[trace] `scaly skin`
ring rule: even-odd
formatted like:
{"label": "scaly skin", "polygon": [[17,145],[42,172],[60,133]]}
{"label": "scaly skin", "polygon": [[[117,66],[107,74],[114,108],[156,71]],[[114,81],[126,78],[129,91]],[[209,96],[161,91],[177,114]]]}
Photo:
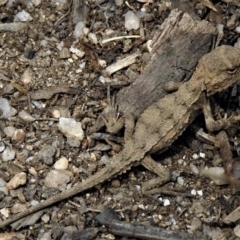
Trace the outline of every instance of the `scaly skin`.
{"label": "scaly skin", "polygon": [[[152,105],[143,112],[137,121],[132,138],[125,142],[123,150],[110,161],[110,164],[86,180],[59,194],[46,200],[35,206],[31,207],[23,212],[12,216],[8,219],[0,222],[0,228],[5,226],[30,214],[45,208],[57,202],[61,201],[91,188],[102,182],[106,181],[127,170],[132,166],[143,163],[146,156],[157,151],[162,151],[173,143],[177,137],[181,135],[186,128],[192,121],[203,109],[205,115],[204,106],[206,97],[223,90],[236,83],[240,78],[240,50],[229,46],[222,46],[217,48],[210,53],[201,58],[195,72],[192,77],[188,82],[182,84],[177,92],[168,95]],[[216,126],[210,116],[207,116],[206,123],[209,128],[215,130],[217,125],[218,127],[227,126],[226,121],[222,120],[218,121]],[[165,180],[169,180],[169,173],[166,171],[158,172]]]}

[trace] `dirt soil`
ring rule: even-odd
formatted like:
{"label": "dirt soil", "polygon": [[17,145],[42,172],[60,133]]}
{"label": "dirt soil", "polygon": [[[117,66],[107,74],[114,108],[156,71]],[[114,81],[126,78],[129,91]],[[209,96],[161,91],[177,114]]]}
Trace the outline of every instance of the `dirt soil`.
{"label": "dirt soil", "polygon": [[[107,105],[107,85],[111,86],[111,95],[132,83],[136,77],[143,71],[149,58],[148,43],[178,1],[151,1],[130,0],[125,2],[118,0],[101,1],[89,0],[85,2],[81,17],[85,24],[84,35],[77,39],[72,35],[75,27],[72,11],[72,2],[35,0],[4,1],[0,0],[0,104],[4,105],[11,113],[6,116],[1,106],[0,133],[0,219],[5,220],[12,214],[22,211],[27,207],[38,203],[89,177],[107,164],[111,157],[121,149],[123,131],[111,138],[106,133],[105,127],[100,129],[102,136],[100,140],[93,138],[91,130],[97,118]],[[134,237],[115,236],[108,227],[100,224],[95,217],[107,206],[112,209],[119,215],[119,220],[130,223],[139,223],[160,228],[177,233],[187,233],[207,239],[240,239],[238,220],[230,224],[226,224],[223,219],[240,205],[238,187],[227,184],[218,185],[210,179],[198,174],[202,166],[215,167],[226,167],[223,156],[219,148],[208,142],[198,139],[191,126],[164,154],[155,155],[154,159],[169,168],[172,174],[172,180],[165,184],[161,193],[145,196],[140,192],[142,183],[157,176],[142,167],[134,167],[129,171],[92,189],[46,209],[35,216],[35,220],[29,220],[20,227],[9,226],[0,231],[0,239],[138,239]],[[224,26],[219,45],[225,44],[239,46],[238,41],[240,30],[240,5],[235,1],[211,1],[218,12],[205,4],[209,1],[189,1],[180,3],[191,16],[209,21],[218,26]],[[239,85],[215,97],[215,101],[221,114],[239,112]],[[232,158],[229,163],[235,167],[234,177],[238,177],[238,162],[239,126],[227,130],[226,148],[231,150]],[[70,139],[58,127],[60,116],[81,122],[82,133],[80,141]],[[137,50],[141,53],[134,63],[114,73],[108,78],[102,76],[103,70],[114,62],[131,54]],[[124,15],[129,11],[139,12],[144,7],[147,13],[140,21],[140,27],[136,30],[126,30]],[[24,22],[15,21],[17,13],[27,11],[31,18]],[[111,41],[103,44],[102,40],[125,35],[130,36],[139,35],[139,38],[130,37]],[[204,129],[204,120],[201,115],[194,123]],[[14,21],[18,25],[9,27]],[[189,239],[180,237],[170,239]]]}

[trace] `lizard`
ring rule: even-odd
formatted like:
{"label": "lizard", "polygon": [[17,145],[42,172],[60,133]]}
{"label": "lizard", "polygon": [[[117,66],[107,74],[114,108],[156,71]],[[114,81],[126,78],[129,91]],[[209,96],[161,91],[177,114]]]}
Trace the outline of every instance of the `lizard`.
{"label": "lizard", "polygon": [[225,45],[215,48],[212,52],[205,55],[200,59],[195,71],[189,81],[182,84],[176,92],[167,95],[147,108],[139,117],[136,122],[131,138],[127,138],[123,148],[119,153],[113,156],[109,164],[82,182],[78,183],[72,187],[38,204],[27,209],[20,213],[11,216],[10,218],[0,222],[0,228],[1,228],[28,215],[87,190],[124,172],[136,165],[142,164],[145,167],[158,174],[163,183],[170,180],[170,174],[168,170],[159,163],[154,162],[151,158],[151,154],[164,151],[167,148],[178,138],[192,121],[202,112],[204,113],[206,125],[209,131],[217,131],[222,128],[226,128],[232,123],[240,120],[240,116],[235,116],[214,120],[211,114],[211,110],[207,100],[212,95],[226,89],[240,80],[240,49]]}

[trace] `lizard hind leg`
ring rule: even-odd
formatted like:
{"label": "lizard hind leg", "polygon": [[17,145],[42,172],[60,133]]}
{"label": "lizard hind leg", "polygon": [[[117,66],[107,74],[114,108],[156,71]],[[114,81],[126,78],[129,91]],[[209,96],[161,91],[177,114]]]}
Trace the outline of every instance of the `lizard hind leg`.
{"label": "lizard hind leg", "polygon": [[146,155],[141,161],[141,163],[144,167],[158,175],[158,177],[148,181],[142,184],[142,190],[143,194],[148,195],[149,190],[153,188],[154,187],[163,185],[165,183],[170,180],[171,176],[170,171],[161,164],[153,160],[150,155]]}
{"label": "lizard hind leg", "polygon": [[101,115],[102,118],[109,133],[117,133],[123,128],[125,121],[118,111],[118,107],[116,103],[116,98],[114,95],[111,99],[110,92],[110,86],[108,86],[107,91],[108,107],[108,111],[105,115]]}

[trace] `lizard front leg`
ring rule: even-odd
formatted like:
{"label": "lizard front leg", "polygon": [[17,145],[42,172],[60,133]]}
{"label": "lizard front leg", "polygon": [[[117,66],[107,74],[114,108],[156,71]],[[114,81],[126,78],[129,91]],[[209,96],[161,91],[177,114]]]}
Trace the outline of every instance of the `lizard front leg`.
{"label": "lizard front leg", "polygon": [[125,120],[120,114],[118,111],[118,109],[116,103],[116,99],[114,95],[111,99],[110,93],[110,89],[109,85],[107,90],[108,108],[108,112],[104,115],[102,115],[102,118],[109,133],[117,133],[123,128],[125,121]]}
{"label": "lizard front leg", "polygon": [[109,105],[108,106],[108,112],[104,117],[102,114],[102,118],[104,121],[105,125],[107,129],[107,132],[116,134],[117,133],[125,126],[124,137],[125,142],[130,139],[131,139],[134,129],[135,125],[135,119],[133,114],[131,113],[126,114],[125,116],[121,116],[119,112],[118,111],[118,107],[116,103],[116,99],[114,95],[111,99],[110,94],[110,87],[108,87],[107,94],[108,101]]}

